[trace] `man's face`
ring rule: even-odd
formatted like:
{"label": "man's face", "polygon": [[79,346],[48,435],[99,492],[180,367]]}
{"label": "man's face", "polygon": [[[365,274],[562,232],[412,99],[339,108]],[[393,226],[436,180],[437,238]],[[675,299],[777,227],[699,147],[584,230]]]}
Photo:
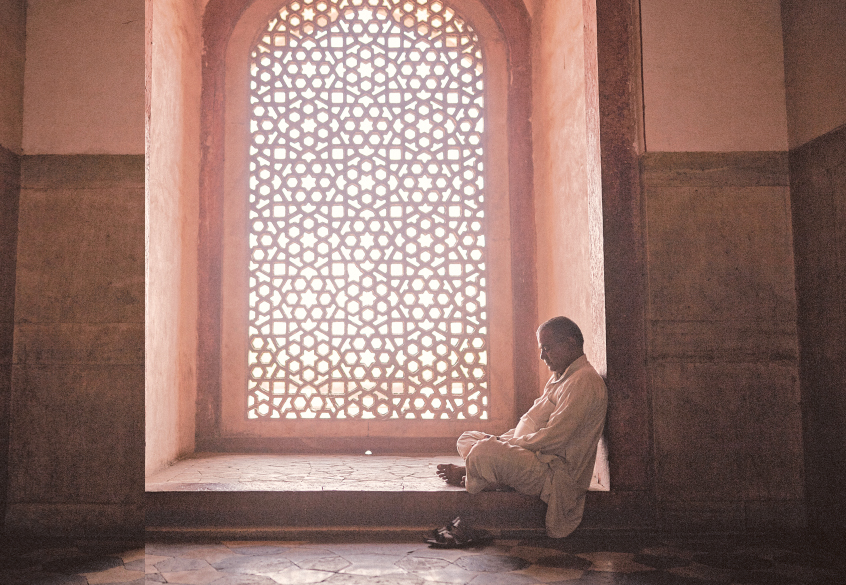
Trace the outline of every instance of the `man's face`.
{"label": "man's face", "polygon": [[575,347],[575,340],[569,339],[561,339],[557,337],[548,329],[541,329],[537,334],[540,353],[540,359],[545,362],[550,371],[558,375],[562,374],[566,369],[578,356],[576,353],[580,354]]}

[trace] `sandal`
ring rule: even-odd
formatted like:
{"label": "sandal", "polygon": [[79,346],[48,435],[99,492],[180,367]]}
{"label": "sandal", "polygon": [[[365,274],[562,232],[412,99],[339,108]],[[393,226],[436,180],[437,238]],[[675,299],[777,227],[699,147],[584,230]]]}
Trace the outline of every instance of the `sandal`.
{"label": "sandal", "polygon": [[431,536],[425,540],[432,548],[441,548],[445,549],[460,548],[464,548],[489,542],[493,540],[493,536],[487,531],[483,530],[474,530],[470,528],[457,516],[453,521],[441,528],[435,529],[431,532]]}

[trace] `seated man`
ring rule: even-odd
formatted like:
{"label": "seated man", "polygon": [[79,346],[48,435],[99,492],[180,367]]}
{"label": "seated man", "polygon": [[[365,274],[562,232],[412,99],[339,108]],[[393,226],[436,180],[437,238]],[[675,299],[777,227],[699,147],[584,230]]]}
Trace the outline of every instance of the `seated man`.
{"label": "seated man", "polygon": [[578,325],[565,317],[555,317],[541,325],[537,332],[541,358],[552,373],[541,396],[521,418],[516,427],[497,437],[476,431],[469,431],[462,434],[457,443],[458,452],[465,461],[465,467],[448,464],[438,466],[438,475],[449,484],[464,486],[471,494],[508,485],[521,493],[537,496],[547,503],[546,526],[548,536],[559,538],[567,536],[578,526],[582,518],[586,493],[591,483],[598,443],[604,427],[607,402],[607,387],[583,354],[583,337]]}

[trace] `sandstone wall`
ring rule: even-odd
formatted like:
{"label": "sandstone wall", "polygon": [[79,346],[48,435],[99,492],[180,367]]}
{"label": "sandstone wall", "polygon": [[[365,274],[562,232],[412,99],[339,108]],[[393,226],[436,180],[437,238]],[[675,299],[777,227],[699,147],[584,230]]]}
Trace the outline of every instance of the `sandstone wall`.
{"label": "sandstone wall", "polygon": [[643,194],[648,364],[651,392],[655,485],[659,526],[694,530],[752,530],[782,526],[795,527],[805,524],[803,444],[799,389],[794,266],[787,155],[787,130],[780,11],[778,0],[692,2],[642,1],[645,154],[640,159]]}
{"label": "sandstone wall", "polygon": [[144,252],[143,71],[143,4],[142,0],[60,2],[53,0],[32,0],[26,7],[26,70],[23,76],[21,183],[15,257],[14,349],[11,361],[7,504],[5,518],[7,530],[57,535],[139,532],[143,525]]}
{"label": "sandstone wall", "polygon": [[15,350],[13,359],[8,502],[6,521],[8,529],[46,534],[111,533],[140,530],[143,524],[144,251],[143,157],[128,155],[24,156],[22,166],[15,315]]}
{"label": "sandstone wall", "polygon": [[840,1],[783,0],[782,19],[784,28],[791,186],[798,299],[798,324],[805,449],[806,485],[810,524],[826,533],[845,535],[841,519],[846,510],[846,497],[842,488],[846,479],[846,362],[846,230],[846,102],[843,98],[846,86],[846,6]]}
{"label": "sandstone wall", "polygon": [[[0,469],[6,470],[8,461],[9,413],[11,386],[11,371],[14,324],[14,299],[19,197],[20,187],[20,162],[25,42],[25,2],[21,0],[0,0]],[[0,473],[0,512],[6,507],[6,478]]]}
{"label": "sandstone wall", "polygon": [[697,530],[751,530],[781,525],[802,526],[804,522],[801,420],[797,366],[796,321],[787,159],[785,152],[741,153],[647,153],[641,160],[646,216],[646,244],[648,271],[648,352],[652,391],[656,494],[662,524]]}

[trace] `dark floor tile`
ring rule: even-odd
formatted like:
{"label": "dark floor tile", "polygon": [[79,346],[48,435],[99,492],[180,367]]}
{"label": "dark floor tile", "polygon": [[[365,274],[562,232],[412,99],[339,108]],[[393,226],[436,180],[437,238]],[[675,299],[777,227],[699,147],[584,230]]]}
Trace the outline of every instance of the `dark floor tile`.
{"label": "dark floor tile", "polygon": [[19,554],[4,555],[0,557],[0,571],[9,570],[17,570],[34,568],[39,563],[38,559],[25,557]]}
{"label": "dark floor tile", "polygon": [[588,571],[577,581],[569,582],[573,585],[702,585],[706,582],[699,580],[686,578],[661,571],[648,571],[629,573],[616,573],[600,571]]}
{"label": "dark floor tile", "polygon": [[615,536],[595,535],[582,535],[560,539],[546,538],[528,539],[519,543],[528,546],[536,546],[555,549],[575,554],[600,551],[608,552],[637,553],[643,548],[655,543],[654,539],[648,538],[627,538]]}
{"label": "dark floor tile", "polygon": [[125,568],[132,571],[145,571],[145,559],[136,559],[138,560],[131,561],[124,564]]}
{"label": "dark floor tile", "polygon": [[721,569],[749,571],[761,570],[765,570],[772,567],[772,562],[768,560],[754,555],[735,553],[707,553],[703,554],[696,554],[692,557],[694,561],[705,565]]}
{"label": "dark floor tile", "polygon": [[682,558],[670,556],[660,556],[649,554],[637,554],[632,559],[634,562],[661,570],[676,567],[680,567],[688,565],[691,562]]}
{"label": "dark floor tile", "polygon": [[88,581],[85,577],[78,575],[68,575],[52,573],[45,573],[38,572],[22,575],[5,574],[0,573],[0,578],[3,585],[88,585]]}
{"label": "dark floor tile", "polygon": [[85,555],[55,560],[47,563],[43,565],[43,569],[47,572],[63,573],[69,575],[102,571],[123,565],[123,561],[120,557],[106,556],[89,556]]}
{"label": "dark floor tile", "polygon": [[459,558],[456,562],[457,565],[469,571],[482,572],[507,572],[522,569],[531,566],[529,562],[518,557],[498,555],[477,554],[479,555],[466,556]]}
{"label": "dark floor tile", "polygon": [[592,564],[589,560],[567,553],[563,553],[559,555],[543,557],[537,560],[534,564],[545,567],[569,569],[582,570],[587,570],[591,568]]}
{"label": "dark floor tile", "polygon": [[[818,551],[792,552],[794,551],[780,551],[773,555],[773,562],[784,564],[805,567],[817,567],[823,565],[835,565],[838,559],[832,558],[824,552]],[[846,559],[840,558],[841,564]],[[841,550],[840,555],[846,556]]]}
{"label": "dark floor tile", "polygon": [[131,540],[122,540],[118,539],[113,541],[77,541],[76,546],[80,551],[91,556],[119,556],[124,552],[145,548],[145,544],[143,541]]}
{"label": "dark floor tile", "polygon": [[535,585],[539,582],[535,579],[526,575],[515,573],[482,573],[472,580],[472,585]]}
{"label": "dark floor tile", "polygon": [[798,582],[794,577],[787,575],[765,571],[751,571],[745,572],[741,571],[733,578],[732,582],[741,585],[794,585]]}
{"label": "dark floor tile", "polygon": [[168,543],[152,542],[145,545],[145,554],[150,555],[176,557],[196,550],[202,548],[207,545],[188,543]]}
{"label": "dark floor tile", "polygon": [[158,573],[147,573],[145,577],[146,577],[145,581],[148,583],[167,583],[164,577]]}
{"label": "dark floor tile", "polygon": [[587,571],[581,578],[576,581],[572,581],[573,584],[584,585],[619,585],[623,582],[617,579],[622,575],[620,574],[607,572]]}

